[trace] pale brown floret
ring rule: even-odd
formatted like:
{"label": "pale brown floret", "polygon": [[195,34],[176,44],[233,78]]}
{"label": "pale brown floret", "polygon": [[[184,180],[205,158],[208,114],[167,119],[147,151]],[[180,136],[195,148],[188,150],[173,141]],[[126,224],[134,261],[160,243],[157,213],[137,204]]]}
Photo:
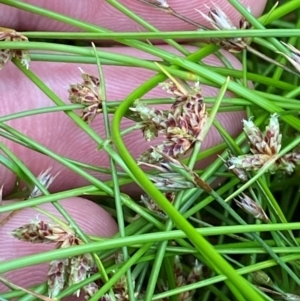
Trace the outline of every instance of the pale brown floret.
{"label": "pale brown floret", "polygon": [[66,230],[59,225],[53,225],[43,221],[35,220],[30,223],[16,229],[12,231],[12,235],[20,240],[29,242],[34,243],[56,243],[56,248],[61,248],[80,244],[80,240],[76,237],[74,232],[70,229]]}
{"label": "pale brown floret", "polygon": [[[16,49],[0,49],[0,70],[13,58],[20,60],[22,65],[26,67],[27,69],[29,68],[30,58],[28,50]],[[0,27],[0,41],[2,41],[6,42],[11,41],[28,42],[28,38],[12,29],[9,29]]]}
{"label": "pale brown floret", "polygon": [[[78,283],[84,280],[89,277],[94,267],[94,261],[92,255],[87,253],[88,254],[84,254],[76,256],[75,256],[70,259],[70,263],[68,267],[69,271],[68,286],[70,286]],[[75,294],[76,294],[78,298],[80,294],[80,290],[79,289]]]}
{"label": "pale brown floret", "polygon": [[69,259],[57,259],[59,260],[54,260],[50,262],[47,277],[48,275],[48,282],[47,280],[48,286],[48,293],[49,297],[53,298],[57,296],[64,288],[67,275],[67,271],[69,263]]}
{"label": "pale brown floret", "polygon": [[262,133],[258,127],[254,124],[252,120],[244,120],[244,130],[250,143],[250,148],[251,154],[248,154],[236,157],[231,157],[226,164],[231,169],[235,168],[247,170],[257,170],[263,167],[269,160],[274,160],[273,164],[268,167],[268,171],[272,173],[278,170],[281,170],[289,174],[293,172],[296,165],[300,163],[300,154],[294,151],[286,154],[279,158],[277,156],[281,148],[281,144],[282,136],[280,132],[280,128],[277,114],[271,115],[269,123],[266,127],[265,133]]}
{"label": "pale brown floret", "polygon": [[93,75],[87,74],[83,72],[82,73],[83,82],[78,84],[72,84],[68,90],[69,94],[69,99],[71,103],[80,104],[87,106],[82,110],[81,118],[86,122],[89,123],[93,121],[96,115],[102,112],[102,100],[100,94],[100,82],[98,78]]}
{"label": "pale brown floret", "polygon": [[240,201],[239,201],[235,199],[236,204],[247,213],[252,216],[256,219],[260,220],[267,223],[269,222],[269,218],[267,216],[265,212],[260,205],[245,194],[242,195],[244,196],[240,196]]}
{"label": "pale brown floret", "polygon": [[299,73],[300,71],[300,51],[292,45],[291,44],[287,44],[283,42],[281,43],[283,44],[290,50],[290,54],[289,55],[282,52],[277,52],[279,53],[285,57],[295,68]]}
{"label": "pale brown floret", "polygon": [[168,155],[164,153],[159,151],[158,149],[154,149],[153,151],[159,154],[164,160],[159,162],[158,164],[153,164],[142,162],[138,163],[141,165],[146,166],[158,171],[158,174],[151,174],[147,177],[153,182],[156,187],[162,191],[167,192],[173,192],[196,187],[196,185],[194,177],[194,173],[186,166],[177,160]]}
{"label": "pale brown floret", "polygon": [[[59,173],[53,176],[50,172],[51,171],[51,167],[48,168],[48,169],[43,172],[41,172],[37,178],[38,180],[45,188],[46,189],[50,186],[59,174]],[[29,198],[34,198],[42,195],[42,191],[36,186],[34,186],[29,196]]]}
{"label": "pale brown floret", "polygon": [[[201,141],[201,136],[202,130],[207,120],[207,115],[199,83],[196,83],[194,87],[189,88],[178,87],[173,81],[162,84],[164,90],[173,95],[175,99],[170,111],[166,112],[154,109],[150,109],[136,101],[135,107],[131,109],[134,113],[133,117],[137,121],[141,127],[145,138],[149,140],[161,134],[165,137],[164,142],[156,147],[158,150],[167,155],[174,158],[178,158],[186,154],[194,145],[196,141]],[[144,162],[153,163],[159,161],[162,157],[151,149],[139,157],[139,161]]]}
{"label": "pale brown floret", "polygon": [[[206,21],[208,21],[215,30],[231,30],[248,29],[251,27],[248,21],[242,18],[239,23],[239,28],[236,27],[230,19],[218,5],[214,4],[214,6],[210,8],[208,6],[208,14],[204,14],[202,11],[197,10]],[[211,39],[211,42],[215,43],[225,49],[233,53],[237,53],[247,48],[248,46],[248,38],[238,37],[223,39],[219,38],[215,38]]]}
{"label": "pale brown floret", "polygon": [[[194,264],[189,271],[186,271],[186,269],[184,269],[179,256],[175,256],[173,268],[173,272],[175,279],[175,283],[176,287],[180,287],[188,285],[199,281],[202,277],[202,273],[203,265],[196,260]],[[195,290],[189,290],[191,291],[186,291],[179,294],[178,296],[178,300],[181,301],[187,301],[194,300],[192,299],[195,293]],[[160,283],[159,287],[161,291],[168,291],[168,286],[163,280],[162,283]],[[165,298],[163,299],[159,299],[159,301],[166,301],[169,299]]]}
{"label": "pale brown floret", "polygon": [[[95,271],[95,266],[93,258],[91,254],[82,254],[70,258],[51,261],[49,265],[48,278],[48,292],[50,297],[54,297],[58,295],[64,287],[73,285],[82,281],[88,277],[92,271]],[[54,225],[41,221],[33,221],[29,224],[27,224],[12,231],[12,235],[20,240],[21,240],[33,243],[56,243],[55,248],[59,249],[82,244],[81,240],[76,236],[75,232],[70,229],[66,229],[59,225]],[[80,291],[77,291],[75,295],[79,296]]]}

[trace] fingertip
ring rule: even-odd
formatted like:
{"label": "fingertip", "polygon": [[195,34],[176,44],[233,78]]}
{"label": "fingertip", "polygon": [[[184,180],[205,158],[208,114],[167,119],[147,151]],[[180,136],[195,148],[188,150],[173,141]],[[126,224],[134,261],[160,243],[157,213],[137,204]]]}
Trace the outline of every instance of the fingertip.
{"label": "fingertip", "polygon": [[[1,226],[0,231],[0,240],[2,243],[0,250],[0,261],[7,261],[26,256],[46,252],[54,249],[54,244],[34,244],[27,242],[21,241],[13,237],[11,233],[15,229],[29,223],[33,220],[37,219],[41,221],[52,222],[49,217],[31,208],[26,208],[11,216],[8,221]],[[110,237],[118,232],[118,228],[116,223],[109,213],[95,203],[85,199],[77,197],[74,197],[59,201],[62,206],[75,221],[82,230],[87,234],[103,237]],[[23,287],[27,287],[40,284],[47,280],[48,263],[43,263],[38,265],[10,271],[3,275],[13,283]],[[61,219],[64,220],[61,215],[51,203],[49,204],[43,204],[39,206],[41,208]],[[0,293],[7,290],[5,286],[0,283]],[[7,217],[7,213],[1,215],[0,223]],[[4,207],[7,202],[4,201]]]}
{"label": "fingertip", "polygon": [[[105,1],[93,0],[86,2],[79,2],[75,7],[72,0],[57,1],[37,0],[29,0],[28,3],[62,14],[69,16],[80,21],[91,23],[114,31],[128,32],[133,32],[145,30],[142,26],[129,18]],[[79,30],[74,27],[42,16],[25,11],[20,10],[1,4],[0,5],[0,12],[1,26],[10,27],[20,31],[30,30],[51,31],[74,31]],[[122,4],[159,30],[168,31],[172,31],[195,30],[194,26],[176,18],[160,10],[138,1],[127,0],[123,0]],[[199,14],[197,10],[207,13],[208,9],[207,6],[217,5],[229,16],[233,23],[237,25],[241,16],[227,0],[216,0],[212,1],[202,0],[192,0],[188,1],[176,0],[169,0],[168,3],[178,13],[192,20],[205,26],[209,26],[206,20]],[[257,17],[261,15],[264,9],[267,0],[262,0],[258,1],[252,0],[240,0],[241,4],[250,8],[253,15]]]}

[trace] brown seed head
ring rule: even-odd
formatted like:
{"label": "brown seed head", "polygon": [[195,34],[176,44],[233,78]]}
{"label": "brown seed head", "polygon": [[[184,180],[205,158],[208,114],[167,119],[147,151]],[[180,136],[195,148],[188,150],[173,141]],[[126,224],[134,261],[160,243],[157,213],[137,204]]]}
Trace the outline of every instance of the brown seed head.
{"label": "brown seed head", "polygon": [[242,195],[244,196],[240,196],[240,201],[238,201],[235,199],[236,204],[247,213],[254,217],[256,219],[258,219],[264,222],[269,222],[269,219],[264,211],[260,205],[256,202],[255,202],[249,197],[245,194]]}
{"label": "brown seed head", "polygon": [[[207,7],[209,10],[207,15],[202,12],[197,10],[202,16],[206,20],[210,23],[213,28],[217,30],[227,30],[250,29],[250,24],[243,17],[239,23],[239,28],[236,27],[230,19],[218,5],[214,4],[212,8]],[[233,53],[237,53],[247,48],[248,44],[248,38],[235,37],[237,38],[221,39],[211,39],[212,42],[218,44],[223,48]]]}
{"label": "brown seed head", "polygon": [[87,74],[83,72],[82,73],[83,82],[82,83],[70,85],[69,91],[69,99],[71,103],[76,103],[85,105],[86,107],[83,109],[81,117],[84,121],[88,123],[92,122],[96,115],[102,112],[102,100],[100,96],[100,82],[98,78],[92,75]]}
{"label": "brown seed head", "polygon": [[[0,49],[0,70],[13,58],[20,60],[22,65],[24,65],[27,69],[29,68],[30,58],[28,50],[14,49]],[[17,32],[15,30],[9,29],[0,28],[0,41],[14,41],[18,42],[23,41],[28,42],[28,38]]]}

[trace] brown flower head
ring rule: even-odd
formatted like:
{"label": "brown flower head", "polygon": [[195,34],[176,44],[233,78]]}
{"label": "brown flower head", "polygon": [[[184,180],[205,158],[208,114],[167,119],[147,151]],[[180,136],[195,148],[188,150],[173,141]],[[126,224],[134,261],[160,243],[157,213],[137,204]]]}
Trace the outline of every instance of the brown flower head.
{"label": "brown flower head", "polygon": [[[250,29],[250,24],[243,17],[239,23],[239,28],[236,27],[230,19],[218,5],[214,4],[213,8],[206,7],[210,10],[207,15],[202,12],[197,10],[202,16],[206,20],[211,24],[214,29],[219,30],[229,30]],[[218,44],[223,48],[231,52],[237,53],[247,48],[248,44],[248,39],[244,38],[236,37],[238,38],[221,39],[215,38],[211,39],[212,42]]]}
{"label": "brown flower head", "polygon": [[12,231],[12,235],[18,239],[24,241],[35,243],[56,243],[56,248],[64,248],[73,245],[78,245],[82,242],[76,237],[74,232],[69,229],[67,230],[62,227],[63,226],[58,225],[54,225],[38,220],[34,220],[30,223],[22,226]]}
{"label": "brown flower head", "polygon": [[67,276],[67,271],[69,263],[69,259],[59,259],[50,262],[48,273],[48,291],[49,297],[53,298],[55,297],[64,289]]}
{"label": "brown flower head", "polygon": [[[91,297],[98,291],[99,287],[96,283],[92,282],[83,287],[83,289],[86,295],[86,300],[89,297]],[[107,299],[107,300],[108,301],[112,300],[111,299]],[[110,297],[107,294],[108,298]],[[105,300],[106,300],[106,299],[102,299]],[[102,300],[101,298],[100,300]]]}
{"label": "brown flower head", "polygon": [[[201,140],[201,133],[207,119],[207,115],[204,104],[201,90],[197,82],[193,88],[178,87],[174,82],[170,82],[162,84],[163,89],[175,96],[175,101],[169,112],[165,112],[154,110],[149,110],[147,115],[149,118],[147,122],[153,126],[157,131],[151,130],[156,136],[158,132],[166,137],[164,142],[155,148],[165,154],[174,158],[179,158],[188,152],[194,145],[196,141]],[[151,149],[141,156],[140,161],[152,163],[161,159],[161,157]]]}
{"label": "brown flower head", "polygon": [[96,115],[102,112],[102,101],[99,93],[100,91],[100,82],[98,78],[92,75],[87,74],[83,72],[82,73],[83,82],[79,84],[75,84],[71,85],[68,91],[69,93],[69,99],[71,103],[83,104],[83,105],[87,106],[83,109],[81,118],[88,123],[92,122]]}
{"label": "brown flower head", "polygon": [[[185,267],[184,269],[179,256],[175,256],[174,261],[173,269],[173,273],[175,278],[175,283],[177,288],[180,287],[193,283],[198,282],[200,279],[202,275],[202,267],[203,267],[196,259],[196,261],[193,267],[188,272],[186,268]],[[195,293],[195,290],[190,290],[180,293],[178,296],[178,300],[183,301],[189,301],[193,300],[193,297]],[[159,289],[162,291],[168,291],[168,286],[166,282],[162,280],[159,284]],[[168,299],[166,298],[164,299],[160,299],[160,301],[167,301]]]}
{"label": "brown flower head", "polygon": [[30,223],[31,224],[26,224],[12,231],[12,235],[16,238],[20,240],[29,242],[34,243],[52,243],[53,241],[52,239],[48,239],[49,235],[53,236],[52,225],[49,224],[42,221],[35,220]]}
{"label": "brown flower head", "polygon": [[162,130],[163,128],[160,124],[167,118],[162,110],[158,110],[154,108],[150,108],[145,105],[139,101],[135,101],[134,107],[129,108],[134,113],[129,117],[136,121],[138,125],[141,129],[143,133],[144,138],[148,141],[152,140],[153,139],[158,136],[158,132]]}
{"label": "brown flower head", "polygon": [[[245,170],[240,168],[236,168],[235,166],[232,166],[232,162],[230,160],[226,161],[222,158],[220,157],[224,164],[227,168],[229,170],[242,182],[245,183],[248,181],[248,177],[246,172]],[[230,153],[229,156],[229,158],[231,158],[233,157]]]}
{"label": "brown flower head", "polygon": [[[84,280],[89,277],[91,273],[94,269],[94,262],[93,258],[91,254],[83,254],[81,255],[75,256],[70,259],[69,269],[68,271],[69,275],[68,282],[68,286],[70,286],[78,283]],[[79,289],[76,293],[77,297],[79,297],[80,291]],[[91,285],[90,288],[91,290]]]}
{"label": "brown flower head", "polygon": [[300,51],[292,45],[291,44],[287,44],[283,42],[281,43],[283,44],[290,50],[290,54],[288,55],[284,53],[280,52],[277,52],[283,55],[295,68],[299,73],[300,71]]}
{"label": "brown flower head", "polygon": [[[45,171],[40,173],[37,179],[46,189],[50,186],[58,175],[59,173],[55,174],[57,175],[52,176],[50,172],[51,171],[51,167]],[[34,198],[42,195],[42,193],[40,189],[36,186],[34,186],[29,196],[29,198]]]}
{"label": "brown flower head", "polygon": [[166,192],[173,192],[196,187],[196,184],[194,180],[194,174],[188,167],[181,163],[177,160],[166,154],[155,149],[154,151],[159,153],[164,160],[160,161],[157,165],[152,164],[143,162],[138,163],[151,168],[158,171],[158,174],[150,174],[149,177],[150,179],[155,185],[159,190]]}
{"label": "brown flower head", "polygon": [[269,123],[267,126],[264,135],[260,130],[251,120],[244,120],[244,130],[250,142],[250,150],[252,154],[249,154],[236,157],[231,157],[226,164],[231,169],[235,168],[249,170],[257,170],[264,166],[269,161],[275,158],[275,162],[269,167],[268,171],[272,173],[278,170],[282,170],[290,175],[294,171],[295,165],[300,163],[299,158],[300,158],[300,154],[296,152],[289,153],[279,158],[276,157],[281,149],[281,142],[282,136],[280,133],[280,128],[277,114],[272,114]]}
{"label": "brown flower head", "polygon": [[[0,49],[0,70],[13,58],[20,60],[22,65],[26,67],[28,70],[29,66],[30,58],[29,53],[27,50],[15,49]],[[19,33],[14,30],[10,29],[0,28],[0,41],[23,41],[28,42],[28,38]]]}
{"label": "brown flower head", "polygon": [[242,198],[240,195],[240,201],[239,201],[235,199],[236,204],[247,213],[254,217],[255,218],[267,223],[269,222],[269,219],[264,211],[260,205],[245,194],[243,194]]}
{"label": "brown flower head", "polygon": [[[166,215],[156,203],[147,195],[141,195],[141,203],[147,208],[151,211],[158,215],[158,216],[162,218],[166,218]],[[164,195],[170,202],[172,204],[175,198],[175,193],[171,192],[166,192],[168,193],[164,193]]]}

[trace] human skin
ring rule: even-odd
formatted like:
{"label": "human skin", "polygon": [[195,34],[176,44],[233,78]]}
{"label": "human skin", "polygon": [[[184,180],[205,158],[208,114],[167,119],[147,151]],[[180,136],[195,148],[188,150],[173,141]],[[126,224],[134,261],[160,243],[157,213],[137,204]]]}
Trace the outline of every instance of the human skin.
{"label": "human skin", "polygon": [[[97,151],[95,143],[84,133],[63,113],[52,113],[13,120],[7,123],[60,155],[97,166],[109,166],[108,156],[102,151]],[[86,1],[77,1],[75,6],[71,0],[59,1],[24,1],[61,13],[116,31],[135,31],[143,29],[108,5],[105,1],[94,0]],[[11,62],[0,73],[0,97],[1,103],[0,112],[1,116],[25,110],[53,105],[49,99],[31,83]],[[70,84],[81,82],[79,67],[88,73],[97,74],[97,68],[90,65],[36,62],[32,62],[30,68],[64,101],[68,104],[68,88]],[[52,186],[52,191],[59,191],[77,187],[88,184],[86,181],[51,159],[10,141],[0,138],[26,165],[36,175],[51,166],[53,174],[60,171],[59,175]],[[83,230],[89,233],[101,236],[110,236],[117,231],[116,223],[100,208],[95,210],[95,205],[89,201],[78,198],[71,198],[67,202],[66,208],[77,222],[83,226]],[[156,73],[150,71],[134,68],[104,66],[104,71],[108,100],[122,100],[136,87]],[[15,217],[0,228],[0,242],[6,241],[0,248],[0,260],[6,260],[40,252],[52,246],[34,245],[18,242],[7,234],[15,228],[27,223],[37,215],[33,209],[19,212]],[[39,30],[56,31],[66,31],[75,29],[63,24],[0,4],[0,14],[1,26],[13,28],[19,31]],[[193,27],[137,1],[127,0],[121,2],[146,20],[161,30],[193,30]],[[186,16],[202,24],[207,25],[195,8],[206,12],[205,4],[211,7],[211,2],[198,0],[191,1],[169,0],[169,4],[176,10]],[[25,287],[46,281],[46,271],[45,266],[34,268],[30,272],[25,270],[26,277],[18,271],[12,272],[8,277],[15,283]],[[219,114],[218,119],[232,136],[236,136],[241,132],[243,112]],[[145,143],[140,133],[135,132],[124,137],[126,144],[130,152],[136,157],[148,148],[149,144]],[[0,177],[6,193],[10,191],[15,181],[14,175],[0,165]],[[222,8],[236,24],[240,17],[227,1],[213,1]],[[250,7],[254,15],[260,16],[266,1],[241,1],[246,7]],[[204,142],[202,150],[223,141],[216,131],[212,130]],[[135,50],[124,48],[119,46],[108,50],[139,57],[150,57]],[[103,120],[100,115],[95,120],[91,125],[100,136],[104,138]],[[155,88],[146,97],[163,97],[167,95],[161,88]],[[217,91],[209,87],[203,87],[203,96],[210,96],[216,95]],[[233,67],[238,69],[242,66],[232,55],[226,54]],[[217,58],[212,56],[206,59],[209,65],[221,65]],[[95,225],[90,217],[105,221],[100,225]],[[127,121],[122,124],[123,129],[131,123]],[[33,271],[39,271],[38,281]],[[53,206],[48,205],[49,211],[54,211]],[[131,188],[126,192],[133,193],[135,188]],[[82,222],[85,216],[89,217],[86,222]]]}

